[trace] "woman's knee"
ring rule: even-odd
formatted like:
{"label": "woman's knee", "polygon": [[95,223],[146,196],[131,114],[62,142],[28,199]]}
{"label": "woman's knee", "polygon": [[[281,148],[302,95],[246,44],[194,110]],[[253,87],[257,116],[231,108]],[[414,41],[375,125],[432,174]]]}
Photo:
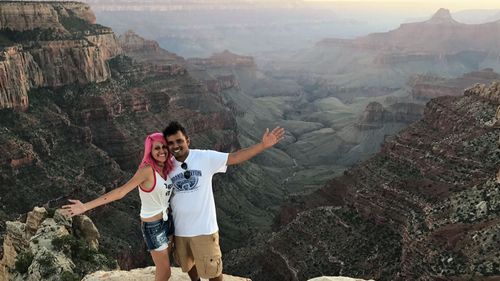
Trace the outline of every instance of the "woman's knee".
{"label": "woman's knee", "polygon": [[169,279],[171,276],[171,271],[170,267],[157,267],[156,270],[156,276],[157,276],[156,280],[161,281],[169,280]]}

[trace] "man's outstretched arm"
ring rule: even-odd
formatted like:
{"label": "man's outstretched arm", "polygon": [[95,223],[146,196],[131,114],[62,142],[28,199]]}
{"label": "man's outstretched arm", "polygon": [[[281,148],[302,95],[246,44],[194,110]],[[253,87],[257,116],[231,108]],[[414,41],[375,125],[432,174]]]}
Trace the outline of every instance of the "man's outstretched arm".
{"label": "man's outstretched arm", "polygon": [[241,163],[248,160],[252,158],[263,151],[273,146],[281,140],[282,140],[285,134],[285,130],[280,127],[275,127],[270,133],[268,128],[264,134],[260,143],[250,146],[251,147],[241,149],[235,152],[229,154],[227,162],[227,165],[232,165]]}

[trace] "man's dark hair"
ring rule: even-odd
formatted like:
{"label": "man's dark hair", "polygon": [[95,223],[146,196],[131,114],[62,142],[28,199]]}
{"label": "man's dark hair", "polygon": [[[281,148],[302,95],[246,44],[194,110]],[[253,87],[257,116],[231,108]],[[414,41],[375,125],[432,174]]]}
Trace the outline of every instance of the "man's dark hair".
{"label": "man's dark hair", "polygon": [[179,131],[181,131],[186,138],[188,137],[186,130],[180,123],[176,121],[173,121],[168,124],[168,126],[164,129],[163,133],[164,137],[165,137],[176,134]]}

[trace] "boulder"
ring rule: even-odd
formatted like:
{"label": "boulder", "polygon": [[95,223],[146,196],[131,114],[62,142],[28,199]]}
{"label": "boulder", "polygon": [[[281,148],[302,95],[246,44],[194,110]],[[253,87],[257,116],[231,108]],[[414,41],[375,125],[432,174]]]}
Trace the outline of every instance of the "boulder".
{"label": "boulder", "polygon": [[99,245],[99,241],[100,236],[99,232],[94,224],[90,218],[85,215],[82,215],[74,217],[73,222],[73,227],[75,231],[75,235],[83,238],[88,242],[91,249],[97,250]]}
{"label": "boulder", "polygon": [[45,208],[41,207],[35,207],[32,211],[28,212],[26,223],[26,231],[32,235],[34,235],[42,222],[47,216],[48,213]]}

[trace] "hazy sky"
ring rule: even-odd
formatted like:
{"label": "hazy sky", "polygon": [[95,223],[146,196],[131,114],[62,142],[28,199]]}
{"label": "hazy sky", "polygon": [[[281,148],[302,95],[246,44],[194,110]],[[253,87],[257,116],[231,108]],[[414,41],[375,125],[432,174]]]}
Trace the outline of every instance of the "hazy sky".
{"label": "hazy sky", "polygon": [[343,2],[344,5],[347,2],[355,3],[359,5],[363,3],[374,5],[372,4],[381,4],[384,6],[394,6],[402,8],[405,7],[417,7],[420,9],[435,9],[441,7],[456,11],[460,10],[469,9],[500,9],[500,0],[434,0],[436,1],[426,0],[419,1],[411,0],[344,0],[305,0],[312,2],[320,1],[327,2]]}

